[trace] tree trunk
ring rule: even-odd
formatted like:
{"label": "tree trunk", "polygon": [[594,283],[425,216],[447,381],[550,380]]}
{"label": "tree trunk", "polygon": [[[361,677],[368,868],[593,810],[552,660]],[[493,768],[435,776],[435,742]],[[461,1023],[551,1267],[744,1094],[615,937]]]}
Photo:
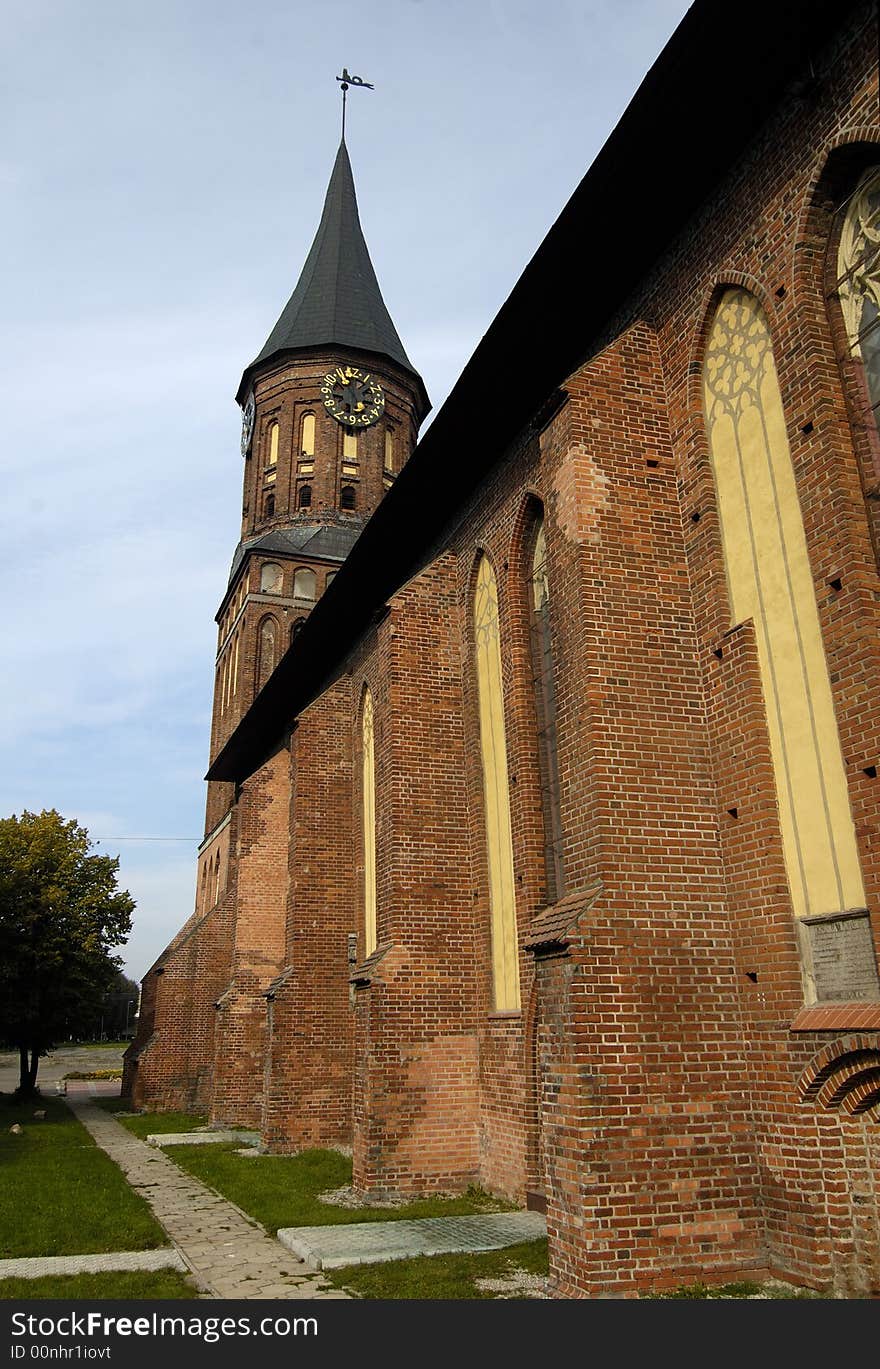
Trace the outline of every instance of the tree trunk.
{"label": "tree trunk", "polygon": [[36,1080],[39,1064],[39,1048],[24,1046],[19,1046],[20,1066],[20,1081],[16,1093],[19,1098],[27,1098],[36,1095]]}

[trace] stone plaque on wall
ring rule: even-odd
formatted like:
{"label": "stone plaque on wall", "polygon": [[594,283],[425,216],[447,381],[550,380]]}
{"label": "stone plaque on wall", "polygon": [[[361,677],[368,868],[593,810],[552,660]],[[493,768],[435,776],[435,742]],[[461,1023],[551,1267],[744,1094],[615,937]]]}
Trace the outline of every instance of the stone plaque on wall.
{"label": "stone plaque on wall", "polygon": [[868,912],[857,912],[802,919],[802,933],[806,942],[807,958],[812,970],[817,1002],[854,1001],[875,1001],[880,999],[880,986]]}

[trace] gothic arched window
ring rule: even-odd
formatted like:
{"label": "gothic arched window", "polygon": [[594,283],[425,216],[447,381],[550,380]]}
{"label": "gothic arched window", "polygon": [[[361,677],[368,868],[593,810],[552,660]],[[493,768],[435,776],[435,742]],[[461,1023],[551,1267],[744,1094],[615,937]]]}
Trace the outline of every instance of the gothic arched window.
{"label": "gothic arched window", "polygon": [[267,469],[265,477],[267,482],[274,482],[276,478],[279,446],[279,426],[277,420],[270,425],[268,437],[268,448]]}
{"label": "gothic arched window", "polygon": [[842,752],[816,600],[816,594],[768,320],[757,298],[740,288],[726,290],[719,301],[707,345],[703,374],[706,425],[730,599],[732,626],[752,622],[765,706],[783,852],[795,915],[801,919],[864,907],[865,896]]}
{"label": "gothic arched window", "polygon": [[356,511],[356,492],[353,486],[348,485],[342,488],[340,496],[340,509],[343,511]]}
{"label": "gothic arched window", "polygon": [[295,572],[294,581],[294,598],[313,602],[316,597],[316,573],[308,568],[300,568]]}
{"label": "gothic arched window", "polygon": [[498,594],[495,574],[487,557],[482,555],[478,563],[473,608],[481,755],[482,763],[492,948],[494,1007],[499,1011],[520,1009],[520,999],[516,908],[503,693]]}
{"label": "gothic arched window", "polygon": [[275,664],[277,633],[275,619],[266,617],[261,624],[259,631],[257,685],[258,691],[266,683],[274,668]]}
{"label": "gothic arched window", "polygon": [[315,414],[307,413],[303,418],[301,428],[300,453],[302,458],[309,458],[314,456],[315,446]]}
{"label": "gothic arched window", "polygon": [[281,594],[283,586],[283,574],[281,566],[276,563],[265,563],[261,569],[260,590],[264,593]]}
{"label": "gothic arched window", "polygon": [[231,695],[233,698],[237,692],[239,661],[239,653],[240,631],[237,631],[235,635],[233,657]]}
{"label": "gothic arched window", "polygon": [[874,166],[863,175],[847,207],[840,235],[837,266],[837,290],[852,356],[858,362],[866,405],[873,415],[875,431],[880,427],[880,293],[880,167]]}
{"label": "gothic arched window", "polygon": [[545,868],[548,903],[559,899],[565,891],[562,848],[563,844],[558,763],[554,667],[550,623],[550,592],[547,568],[546,538],[543,517],[538,516],[532,531],[532,551],[528,576],[532,676],[535,701],[545,843]]}
{"label": "gothic arched window", "polygon": [[375,763],[373,702],[369,686],[364,687],[362,707],[362,788],[364,868],[365,955],[370,955],[376,947],[377,939],[376,821],[375,800]]}
{"label": "gothic arched window", "polygon": [[309,485],[302,485],[299,490],[298,495],[298,508],[303,509],[310,508],[312,503],[312,487]]}
{"label": "gothic arched window", "polygon": [[274,516],[275,512],[275,494],[268,494],[264,502],[264,518],[269,518]]}

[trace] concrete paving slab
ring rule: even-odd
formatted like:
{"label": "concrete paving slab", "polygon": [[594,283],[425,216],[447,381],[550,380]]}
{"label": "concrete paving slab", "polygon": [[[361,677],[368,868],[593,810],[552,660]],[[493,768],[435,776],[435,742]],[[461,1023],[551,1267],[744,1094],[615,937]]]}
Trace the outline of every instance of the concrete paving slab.
{"label": "concrete paving slab", "polygon": [[284,1228],[277,1232],[278,1240],[293,1253],[316,1269],[322,1270],[429,1255],[489,1251],[546,1236],[546,1219],[537,1211],[515,1212],[314,1227]]}
{"label": "concrete paving slab", "polygon": [[147,1135],[146,1140],[149,1145],[160,1147],[182,1145],[202,1145],[234,1142],[250,1147],[258,1146],[260,1142],[260,1133],[247,1130],[217,1130],[206,1131],[191,1131],[183,1133],[159,1133]]}
{"label": "concrete paving slab", "polygon": [[176,1249],[169,1247],[156,1250],[100,1253],[95,1254],[42,1257],[23,1257],[0,1260],[0,1279],[16,1277],[33,1278],[91,1273],[144,1271],[151,1272],[167,1268],[172,1268],[184,1273],[189,1272],[186,1263]]}

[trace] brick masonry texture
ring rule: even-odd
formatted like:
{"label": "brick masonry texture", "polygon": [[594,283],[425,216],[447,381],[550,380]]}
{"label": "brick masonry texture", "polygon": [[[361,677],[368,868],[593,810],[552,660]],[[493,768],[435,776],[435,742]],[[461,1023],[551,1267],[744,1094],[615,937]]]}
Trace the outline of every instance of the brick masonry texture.
{"label": "brick masonry texture", "polygon": [[[323,1144],[353,1147],[355,1186],[370,1194],[461,1190],[473,1182],[518,1201],[545,1205],[556,1296],[630,1296],[687,1282],[771,1273],[840,1295],[880,1294],[880,1003],[810,1003],[787,881],[754,623],[732,623],[702,399],[702,357],[718,296],[733,285],[754,293],[769,319],[876,950],[880,950],[880,579],[880,474],[876,436],[862,423],[834,283],[836,212],[867,166],[880,164],[876,13],[865,5],[814,60],[816,86],[788,92],[762,131],[572,376],[553,415],[514,442],[417,574],[396,591],[335,682],[296,720],[276,752],[240,787],[212,784],[202,863],[220,879],[145,980],[139,1031],[125,1081],[139,1107],[208,1107],[217,1121],[258,1127],[273,1151]],[[522,1011],[493,1012],[488,879],[472,620],[475,562],[489,556],[498,584]],[[532,674],[528,574],[537,517],[546,532],[565,892],[548,907],[540,760]],[[280,410],[283,452],[331,354],[294,360],[257,381],[257,432]],[[361,703],[368,685],[374,709],[378,947],[368,958],[365,939]],[[254,697],[259,603],[249,607],[242,697],[213,729],[213,757]],[[317,458],[316,517],[337,518],[338,452]],[[382,498],[379,431],[363,446],[365,514]],[[389,371],[397,432],[414,439],[413,392]],[[291,525],[295,478],[289,454],[278,468],[278,524]],[[245,475],[245,532],[258,530],[253,462]],[[318,449],[342,440],[326,419]]]}

